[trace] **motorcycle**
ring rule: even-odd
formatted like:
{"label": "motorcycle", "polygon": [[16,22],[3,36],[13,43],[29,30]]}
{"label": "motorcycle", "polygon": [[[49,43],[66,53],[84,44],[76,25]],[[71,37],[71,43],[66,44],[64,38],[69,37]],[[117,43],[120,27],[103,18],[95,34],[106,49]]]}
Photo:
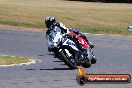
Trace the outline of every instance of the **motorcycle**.
{"label": "motorcycle", "polygon": [[[90,58],[91,53],[88,54],[85,52],[80,51],[77,46],[75,42],[66,35],[65,36],[61,34],[61,30],[60,28],[56,28],[56,30],[55,30],[48,35],[48,42],[50,46],[51,48],[52,46],[52,51],[54,52],[55,56],[61,60],[71,69],[76,69],[77,67],[77,66],[81,65],[85,67],[89,67],[91,66],[91,62],[89,58]],[[83,45],[84,44],[81,37],[77,37],[80,38],[80,42],[81,40]],[[88,44],[85,44],[85,48],[89,46]],[[88,50],[91,51],[91,50],[92,49]]]}
{"label": "motorcycle", "polygon": [[[81,53],[81,57],[78,58],[80,58],[78,62],[81,63],[77,65],[83,65],[83,67],[91,67],[90,66],[92,65],[90,64],[95,64],[97,60],[93,52],[94,45],[90,42],[86,41],[85,39],[81,37],[76,33],[72,31],[70,31],[70,35],[72,35],[72,38],[71,39],[77,44],[78,48],[81,52],[80,55]],[[86,64],[86,66],[85,65],[84,61],[85,63],[85,58],[87,61],[86,57],[87,58],[90,60],[87,62],[90,62]]]}

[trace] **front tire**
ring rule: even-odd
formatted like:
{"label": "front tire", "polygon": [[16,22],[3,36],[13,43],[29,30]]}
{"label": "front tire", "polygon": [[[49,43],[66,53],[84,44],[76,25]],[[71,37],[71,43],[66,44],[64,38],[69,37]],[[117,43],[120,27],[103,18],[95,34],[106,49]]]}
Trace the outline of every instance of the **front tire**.
{"label": "front tire", "polygon": [[60,51],[60,56],[62,57],[64,62],[69,68],[70,69],[77,69],[77,65],[72,63],[73,62],[69,62],[71,61],[65,56],[67,55],[65,55],[63,50]]}

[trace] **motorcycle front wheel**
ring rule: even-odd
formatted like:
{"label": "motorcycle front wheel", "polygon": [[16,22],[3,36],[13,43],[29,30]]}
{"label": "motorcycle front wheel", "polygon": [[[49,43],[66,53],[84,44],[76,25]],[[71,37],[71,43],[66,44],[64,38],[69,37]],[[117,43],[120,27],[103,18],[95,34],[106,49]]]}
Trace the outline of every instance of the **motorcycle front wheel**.
{"label": "motorcycle front wheel", "polygon": [[[73,63],[69,60],[71,59],[64,54],[66,54],[64,50],[61,50],[60,53],[61,58],[62,57],[64,62],[69,68],[70,69],[77,69],[77,67],[76,63]],[[74,59],[74,58],[73,57],[73,59]]]}

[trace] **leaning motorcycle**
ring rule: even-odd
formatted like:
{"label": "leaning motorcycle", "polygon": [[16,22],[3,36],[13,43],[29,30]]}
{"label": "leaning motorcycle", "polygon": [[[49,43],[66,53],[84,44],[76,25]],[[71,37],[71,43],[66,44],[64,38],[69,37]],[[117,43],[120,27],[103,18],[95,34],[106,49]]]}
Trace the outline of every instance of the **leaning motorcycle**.
{"label": "leaning motorcycle", "polygon": [[61,32],[60,28],[58,28],[52,32],[48,35],[48,42],[50,45],[51,48],[52,46],[52,50],[56,56],[60,59],[71,69],[76,69],[78,65],[81,65],[85,67],[89,67],[91,66],[91,62],[89,58],[90,58],[90,52],[89,55],[85,52],[80,51],[77,46],[75,42],[71,39],[66,36],[63,36],[61,33]]}
{"label": "leaning motorcycle", "polygon": [[92,43],[85,40],[85,39],[81,37],[76,33],[72,31],[70,31],[70,37],[69,38],[75,42],[80,52],[79,51],[78,58],[79,58],[77,62],[77,65],[82,65],[82,66],[87,68],[91,66],[91,64],[95,64],[97,60],[95,56],[93,50],[94,46],[95,45],[91,44]]}
{"label": "leaning motorcycle", "polygon": [[[89,43],[87,39],[87,41],[76,33],[72,31],[70,31],[70,35],[72,35],[72,39],[77,45],[79,49],[82,53],[86,53],[88,58],[90,59],[91,63],[91,64],[95,64],[97,60],[95,56],[93,50],[94,46],[90,41]],[[86,36],[85,35],[85,37],[86,37]],[[73,37],[74,37],[74,38],[73,39]]]}

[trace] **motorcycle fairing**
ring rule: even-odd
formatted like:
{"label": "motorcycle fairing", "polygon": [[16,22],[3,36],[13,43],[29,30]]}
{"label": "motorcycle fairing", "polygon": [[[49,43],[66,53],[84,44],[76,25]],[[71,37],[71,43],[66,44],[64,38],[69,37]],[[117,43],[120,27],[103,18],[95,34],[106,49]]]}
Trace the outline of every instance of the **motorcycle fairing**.
{"label": "motorcycle fairing", "polygon": [[78,51],[78,48],[77,48],[75,43],[69,39],[63,39],[63,44],[62,45],[66,46],[64,45],[68,46],[67,45],[71,47],[75,50]]}

